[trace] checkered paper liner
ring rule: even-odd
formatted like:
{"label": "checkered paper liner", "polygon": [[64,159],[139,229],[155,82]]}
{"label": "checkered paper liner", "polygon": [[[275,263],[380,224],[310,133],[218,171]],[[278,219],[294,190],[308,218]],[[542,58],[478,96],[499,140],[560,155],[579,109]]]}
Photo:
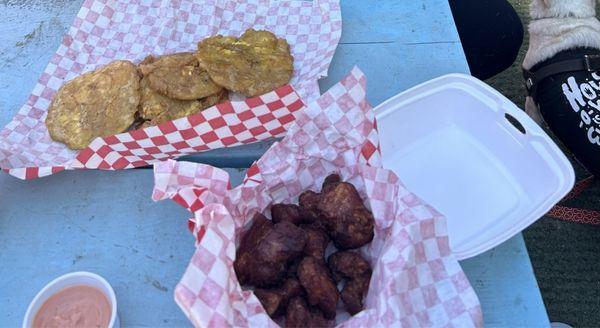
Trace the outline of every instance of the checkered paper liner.
{"label": "checkered paper liner", "polygon": [[300,193],[307,189],[318,191],[325,177],[333,172],[355,185],[375,217],[376,225],[374,241],[360,250],[373,267],[373,274],[365,301],[365,310],[352,317],[340,310],[335,323],[342,327],[394,326],[411,327],[482,326],[482,315],[478,298],[458,263],[450,252],[445,219],[442,215],[407,190],[394,173],[381,167],[374,116],[365,98],[365,79],[360,70],[354,69],[351,74],[300,113],[283,140],[273,145],[252,167],[242,185],[229,189],[229,177],[225,171],[206,165],[168,160],[155,165],[155,185],[153,200],[170,198],[195,213],[188,225],[195,235],[197,248],[181,280],[175,290],[175,300],[196,327],[242,326],[249,327],[274,327],[278,325],[269,317],[252,291],[241,289],[233,268],[236,246],[242,232],[249,227],[255,212],[264,213],[273,202],[296,202]]}
{"label": "checkered paper liner", "polygon": [[[262,140],[283,133],[287,120],[269,119],[269,110],[273,116],[287,117],[298,105],[289,106],[293,92],[286,88],[241,103],[218,106],[207,115],[169,122],[161,126],[94,140],[89,147],[78,153],[51,139],[45,124],[47,110],[55,93],[64,82],[116,59],[126,59],[137,63],[149,54],[159,55],[194,50],[198,41],[215,34],[240,35],[248,28],[269,30],[288,41],[294,58],[294,75],[290,84],[303,100],[310,102],[319,96],[318,79],[325,76],[341,35],[341,17],[339,0],[289,1],[238,0],[234,1],[218,0],[176,0],[172,1],[154,0],[85,0],[66,36],[38,81],[27,101],[9,124],[0,131],[0,169],[22,179],[31,179],[48,175],[67,169],[121,169],[151,164],[157,161],[195,152]],[[230,130],[223,134],[223,122],[216,122],[221,131],[211,131],[213,120],[225,121]],[[231,122],[225,117],[233,111],[238,117]],[[257,126],[257,119],[265,128]],[[262,107],[255,111],[254,105]]]}

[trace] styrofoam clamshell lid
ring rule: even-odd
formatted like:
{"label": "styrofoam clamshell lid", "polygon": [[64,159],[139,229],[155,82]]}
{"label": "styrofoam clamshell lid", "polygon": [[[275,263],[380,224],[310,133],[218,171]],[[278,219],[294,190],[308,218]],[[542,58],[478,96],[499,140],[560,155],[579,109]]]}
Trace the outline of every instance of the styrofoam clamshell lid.
{"label": "styrofoam clamshell lid", "polygon": [[544,215],[572,189],[575,179],[573,167],[558,147],[543,130],[512,102],[491,87],[471,76],[460,74],[450,74],[424,83],[391,98],[375,109],[380,134],[383,166],[396,172],[408,189],[430,204],[447,217],[450,243],[453,252],[459,260],[476,256],[500,244],[518,233]]}

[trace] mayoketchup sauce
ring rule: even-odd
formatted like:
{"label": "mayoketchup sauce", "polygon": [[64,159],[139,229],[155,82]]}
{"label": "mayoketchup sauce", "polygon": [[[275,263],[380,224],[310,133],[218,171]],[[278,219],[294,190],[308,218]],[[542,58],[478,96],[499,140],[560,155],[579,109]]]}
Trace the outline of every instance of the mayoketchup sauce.
{"label": "mayoketchup sauce", "polygon": [[33,328],[86,327],[94,327],[103,328],[108,327],[111,316],[111,307],[107,298],[104,293],[97,289],[89,286],[82,285],[78,285],[63,289],[50,297],[44,302],[34,317]]}

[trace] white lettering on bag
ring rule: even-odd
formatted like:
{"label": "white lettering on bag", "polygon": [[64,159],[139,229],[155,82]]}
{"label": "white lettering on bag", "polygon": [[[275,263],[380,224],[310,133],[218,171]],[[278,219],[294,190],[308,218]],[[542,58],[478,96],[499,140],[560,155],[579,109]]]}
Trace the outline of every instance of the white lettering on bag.
{"label": "white lettering on bag", "polygon": [[579,112],[580,106],[584,106],[585,104],[582,93],[574,77],[570,77],[567,79],[568,85],[565,83],[562,84],[562,88],[563,92],[567,98],[572,108],[575,112]]}
{"label": "white lettering on bag", "polygon": [[588,82],[594,89],[599,90],[600,90],[600,84],[596,83],[596,81],[588,81]]}
{"label": "white lettering on bag", "polygon": [[590,84],[586,83],[582,83],[580,86],[581,91],[584,96],[588,99],[590,100],[595,99],[597,95],[595,91],[591,86]]}
{"label": "white lettering on bag", "polygon": [[588,133],[587,133],[589,141],[593,144],[600,145],[600,139],[599,135],[600,133],[600,129],[592,127],[591,126],[588,130]]}
{"label": "white lettering on bag", "polygon": [[591,77],[596,81],[591,80],[580,83],[572,76],[567,78],[567,83],[562,84],[563,93],[573,110],[580,115],[579,127],[587,130],[587,136],[590,143],[600,146],[600,81],[600,75],[594,72]]}
{"label": "white lettering on bag", "polygon": [[580,113],[581,119],[584,124],[589,125],[591,124],[591,118],[588,113],[584,110],[583,109]]}
{"label": "white lettering on bag", "polygon": [[595,109],[600,111],[600,100],[599,100],[595,102],[591,100],[589,102],[588,100],[588,105]]}

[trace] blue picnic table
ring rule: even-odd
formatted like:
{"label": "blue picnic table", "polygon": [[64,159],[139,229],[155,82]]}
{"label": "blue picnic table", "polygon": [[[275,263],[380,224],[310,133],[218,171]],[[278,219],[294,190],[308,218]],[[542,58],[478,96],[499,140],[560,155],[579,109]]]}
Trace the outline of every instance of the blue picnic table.
{"label": "blue picnic table", "polygon": [[[121,322],[124,327],[143,326],[190,326],[189,322],[173,301],[173,289],[181,276],[194,250],[194,239],[185,226],[190,213],[171,202],[153,203],[150,198],[153,182],[152,172],[149,168],[124,171],[71,171],[32,181],[20,181],[3,173],[0,178],[0,326],[19,326],[31,298],[50,280],[67,272],[83,270],[95,272],[105,277],[115,289]],[[469,72],[447,0],[382,1],[342,0],[343,34],[328,76],[319,83],[323,91],[341,79],[355,64],[368,76],[368,97],[373,106],[420,82],[451,72]],[[41,1],[0,1],[0,127],[8,123],[23,103],[76,15],[82,0]],[[482,302],[485,325],[503,327],[547,327],[549,322],[523,239],[520,234],[496,248],[461,263]],[[247,166],[266,150],[270,142],[194,155],[186,158],[225,167],[230,174],[233,186],[241,182]]]}

